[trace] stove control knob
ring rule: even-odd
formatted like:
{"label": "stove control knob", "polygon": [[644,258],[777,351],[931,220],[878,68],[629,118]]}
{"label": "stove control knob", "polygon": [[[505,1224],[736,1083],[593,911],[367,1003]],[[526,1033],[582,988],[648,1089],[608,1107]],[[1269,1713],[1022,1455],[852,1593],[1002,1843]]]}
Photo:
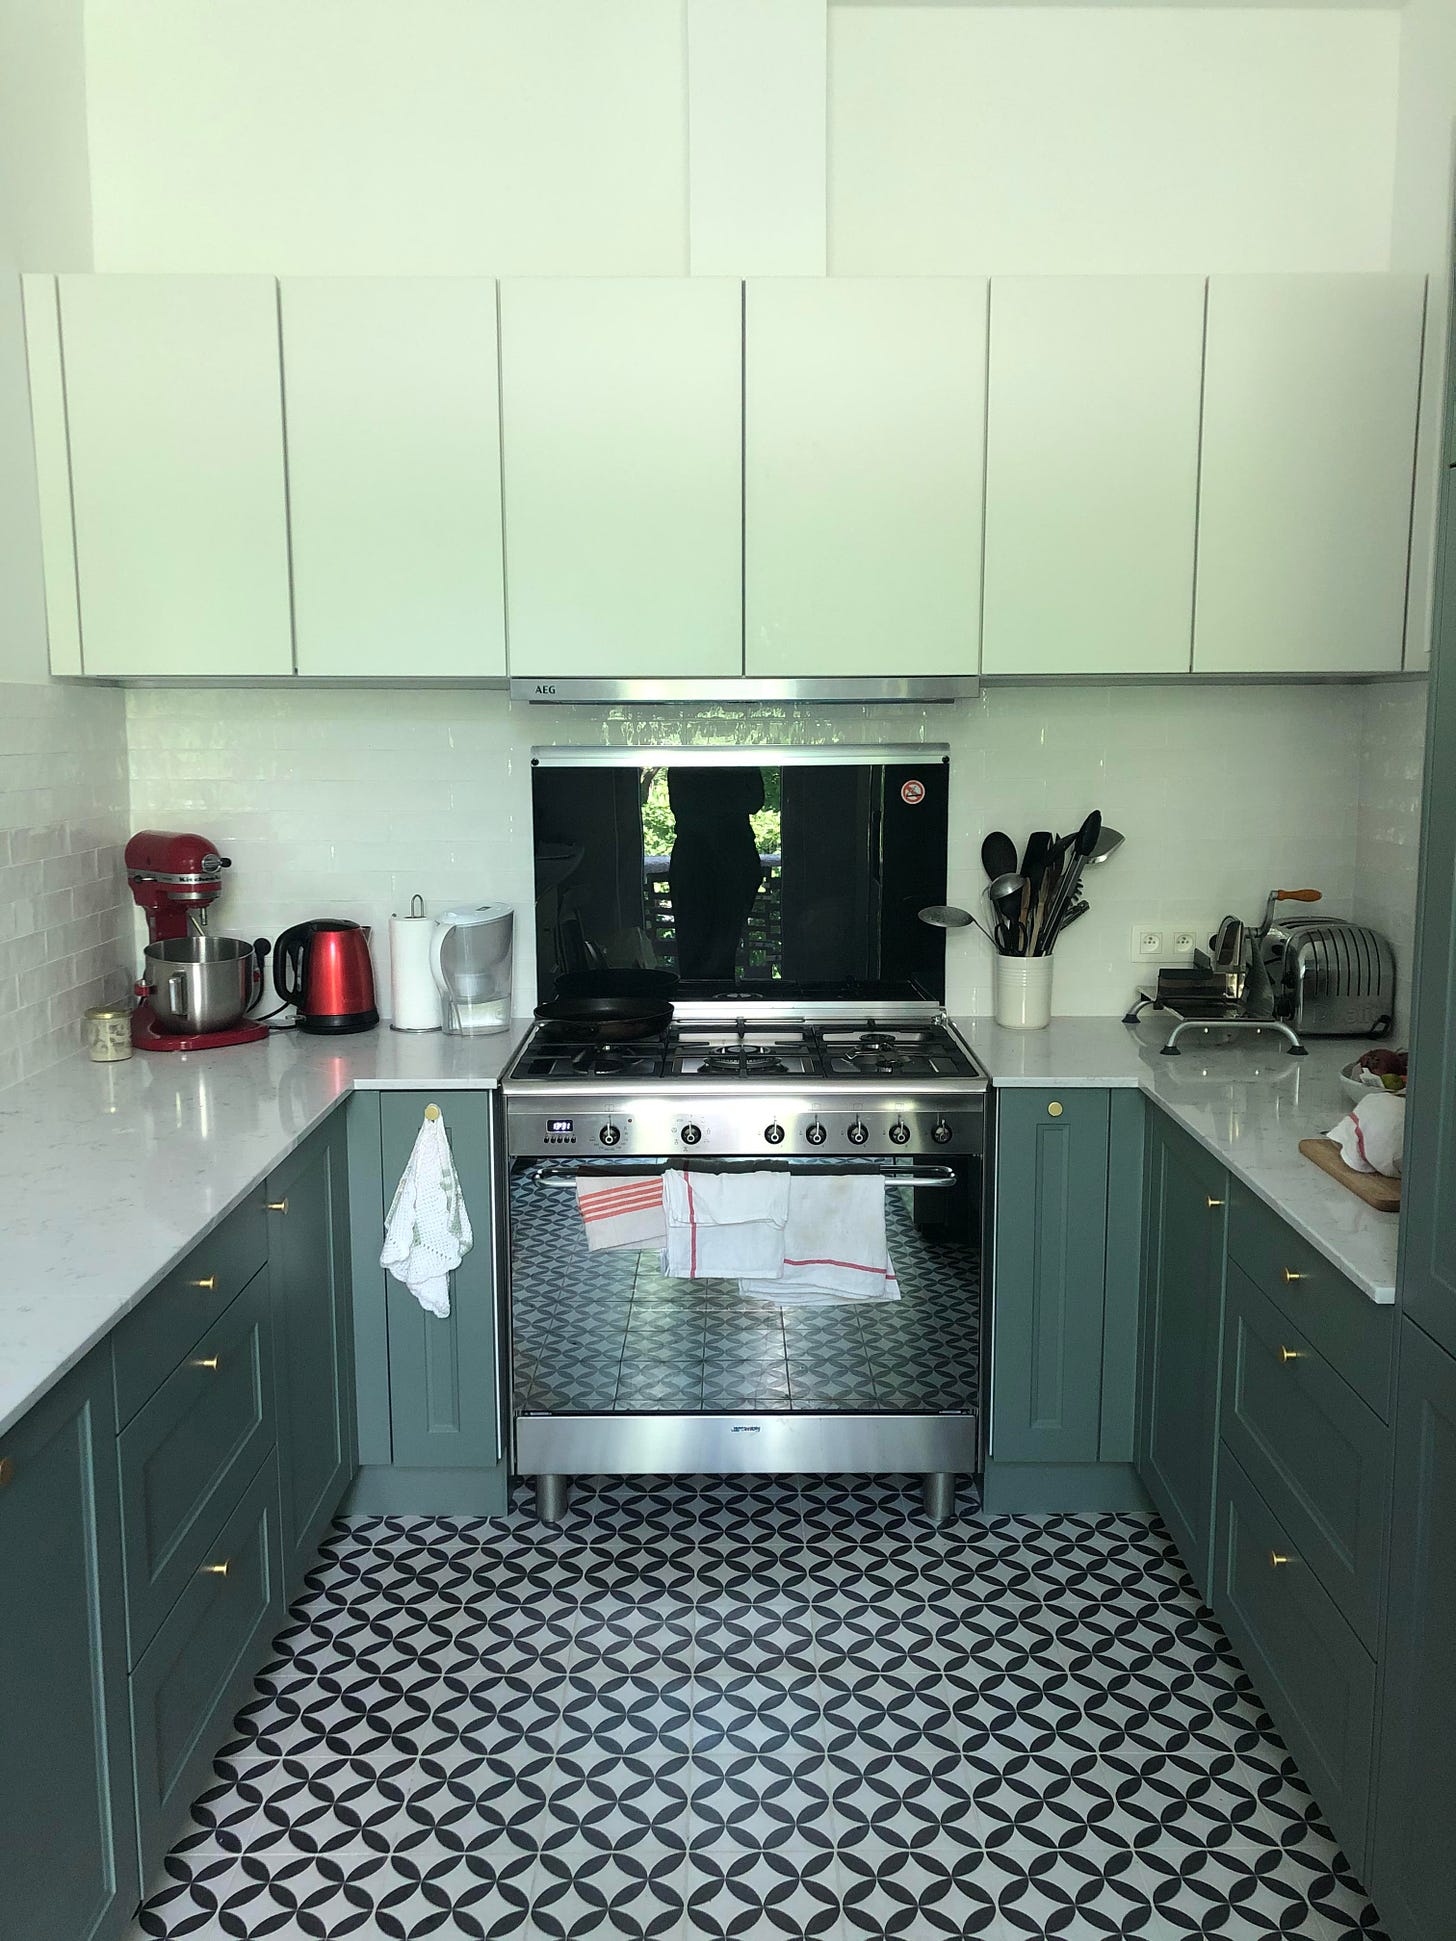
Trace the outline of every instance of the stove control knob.
{"label": "stove control knob", "polygon": [[767,1143],[773,1146],[777,1146],[783,1143],[785,1136],[784,1127],[775,1121],[765,1129],[764,1137]]}
{"label": "stove control knob", "polygon": [[808,1143],[813,1146],[820,1146],[824,1144],[827,1138],[827,1130],[820,1121],[816,1120],[807,1127],[805,1136]]}
{"label": "stove control knob", "polygon": [[621,1130],[610,1123],[602,1127],[599,1133],[599,1140],[602,1145],[608,1147],[615,1147],[621,1142]]}
{"label": "stove control knob", "polygon": [[689,1123],[682,1126],[680,1130],[680,1137],[683,1144],[690,1146],[696,1146],[702,1139],[701,1129],[695,1124]]}
{"label": "stove control knob", "polygon": [[890,1141],[898,1146],[903,1146],[909,1142],[911,1135],[909,1126],[902,1120],[898,1120],[890,1129],[888,1134]]}
{"label": "stove control knob", "polygon": [[848,1129],[848,1138],[851,1144],[857,1146],[862,1146],[866,1144],[869,1138],[869,1130],[862,1120],[857,1118]]}
{"label": "stove control knob", "polygon": [[941,1118],[936,1123],[932,1129],[932,1139],[938,1144],[944,1145],[950,1142],[952,1138],[952,1128]]}

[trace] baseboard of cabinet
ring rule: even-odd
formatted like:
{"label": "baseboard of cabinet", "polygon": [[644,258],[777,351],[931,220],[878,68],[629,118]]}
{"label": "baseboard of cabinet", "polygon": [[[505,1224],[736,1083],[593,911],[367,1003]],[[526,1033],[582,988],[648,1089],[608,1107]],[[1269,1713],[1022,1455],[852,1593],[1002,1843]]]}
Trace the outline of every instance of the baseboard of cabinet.
{"label": "baseboard of cabinet", "polygon": [[337,1512],[338,1516],[451,1516],[472,1517],[504,1515],[508,1507],[509,1477],[503,1464],[487,1469],[410,1468],[387,1465],[367,1465],[359,1469]]}
{"label": "baseboard of cabinet", "polygon": [[989,1514],[1090,1513],[1146,1512],[1153,1506],[1131,1464],[1062,1464],[987,1461],[982,1486],[983,1509]]}

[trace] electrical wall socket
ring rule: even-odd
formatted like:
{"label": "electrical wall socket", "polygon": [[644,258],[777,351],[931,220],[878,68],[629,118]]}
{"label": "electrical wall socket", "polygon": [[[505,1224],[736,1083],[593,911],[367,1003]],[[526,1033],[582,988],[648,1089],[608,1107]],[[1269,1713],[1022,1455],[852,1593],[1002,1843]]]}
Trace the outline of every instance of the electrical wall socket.
{"label": "electrical wall socket", "polygon": [[1172,935],[1170,945],[1170,954],[1176,958],[1192,958],[1197,945],[1196,933],[1189,929],[1176,930]]}
{"label": "electrical wall socket", "polygon": [[1134,959],[1140,961],[1158,961],[1164,954],[1164,934],[1162,930],[1148,925],[1136,925],[1132,931],[1131,954]]}

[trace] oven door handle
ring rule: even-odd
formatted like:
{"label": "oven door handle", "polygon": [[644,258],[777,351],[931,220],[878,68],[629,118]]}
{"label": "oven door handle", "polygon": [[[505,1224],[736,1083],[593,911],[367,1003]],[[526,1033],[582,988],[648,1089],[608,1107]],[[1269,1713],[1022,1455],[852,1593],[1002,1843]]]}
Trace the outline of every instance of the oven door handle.
{"label": "oven door handle", "polygon": [[[956,1184],[957,1171],[949,1165],[898,1169],[894,1167],[850,1162],[830,1170],[823,1166],[768,1165],[746,1164],[710,1169],[698,1162],[694,1170],[787,1172],[790,1177],[862,1176],[883,1178],[890,1184],[920,1188],[943,1188]],[[628,1160],[613,1164],[587,1165],[568,1169],[555,1165],[540,1166],[531,1177],[537,1187],[574,1190],[579,1181],[628,1177],[662,1177],[672,1168],[664,1164],[636,1164]]]}

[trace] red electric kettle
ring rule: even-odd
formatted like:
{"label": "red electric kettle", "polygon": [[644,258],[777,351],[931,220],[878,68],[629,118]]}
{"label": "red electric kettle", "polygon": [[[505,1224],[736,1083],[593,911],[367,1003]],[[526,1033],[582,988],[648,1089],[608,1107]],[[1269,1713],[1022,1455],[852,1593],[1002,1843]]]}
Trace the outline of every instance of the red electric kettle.
{"label": "red electric kettle", "polygon": [[273,971],[275,988],[280,999],[295,1006],[299,1029],[322,1034],[365,1031],[378,1025],[368,929],[346,919],[313,919],[285,930],[274,945]]}

